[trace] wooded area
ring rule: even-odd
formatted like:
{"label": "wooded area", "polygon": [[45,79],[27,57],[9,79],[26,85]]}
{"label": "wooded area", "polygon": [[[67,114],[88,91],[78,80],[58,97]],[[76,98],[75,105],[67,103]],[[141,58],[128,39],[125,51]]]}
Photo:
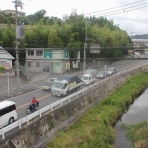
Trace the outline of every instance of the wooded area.
{"label": "wooded area", "polygon": [[[102,50],[99,56],[107,58],[111,57],[123,57],[124,54],[127,54],[127,50],[121,50],[120,48],[126,47],[130,47],[131,41],[129,36],[126,31],[120,29],[119,25],[114,24],[113,20],[108,20],[104,17],[97,18],[94,16],[87,18],[83,15],[78,15],[76,11],[77,10],[73,10],[70,16],[66,16],[62,19],[55,17],[50,17],[46,16],[46,10],[40,10],[33,14],[20,18],[19,19],[19,23],[24,23],[25,27],[25,39],[19,39],[19,48],[66,48],[72,51],[72,54],[74,57],[75,51],[82,50],[84,49],[85,36],[86,30],[86,22],[87,24],[87,44],[100,44],[101,47],[106,47],[111,49]],[[15,18],[10,15],[5,15],[2,11],[0,14],[0,46],[7,48],[11,48],[15,49]],[[119,49],[113,49],[119,47]]]}

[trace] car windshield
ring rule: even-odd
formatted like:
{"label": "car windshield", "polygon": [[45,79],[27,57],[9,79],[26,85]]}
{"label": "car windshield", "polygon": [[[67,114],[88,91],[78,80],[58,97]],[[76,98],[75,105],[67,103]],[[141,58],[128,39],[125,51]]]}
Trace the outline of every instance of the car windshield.
{"label": "car windshield", "polygon": [[103,72],[99,72],[99,75],[102,75],[106,72],[101,71]]}
{"label": "car windshield", "polygon": [[64,84],[59,82],[54,82],[53,80],[52,85],[52,86],[56,88],[60,88],[63,89],[64,88]]}
{"label": "car windshield", "polygon": [[50,85],[52,86],[53,85],[53,81],[49,82]]}
{"label": "car windshield", "polygon": [[46,82],[42,85],[45,86],[50,86],[51,84],[47,82]]}
{"label": "car windshield", "polygon": [[50,78],[49,80],[50,82],[55,81],[56,78]]}
{"label": "car windshield", "polygon": [[89,80],[89,77],[85,76],[82,76],[82,80]]}
{"label": "car windshield", "polygon": [[116,69],[110,68],[106,71],[114,71]]}

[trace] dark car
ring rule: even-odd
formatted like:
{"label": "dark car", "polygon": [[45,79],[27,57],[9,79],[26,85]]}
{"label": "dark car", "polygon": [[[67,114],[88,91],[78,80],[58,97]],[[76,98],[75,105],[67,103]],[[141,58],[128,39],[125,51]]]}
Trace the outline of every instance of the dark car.
{"label": "dark car", "polygon": [[116,73],[117,73],[117,69],[115,68],[111,68],[107,69],[107,75],[110,76]]}

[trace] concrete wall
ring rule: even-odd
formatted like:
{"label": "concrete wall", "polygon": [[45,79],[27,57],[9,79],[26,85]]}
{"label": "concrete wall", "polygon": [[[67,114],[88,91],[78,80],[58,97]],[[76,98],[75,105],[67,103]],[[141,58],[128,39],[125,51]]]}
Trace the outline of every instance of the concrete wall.
{"label": "concrete wall", "polygon": [[[103,80],[101,84],[99,83],[90,90],[90,88],[87,90],[89,90],[87,94],[77,99],[75,99],[71,102],[70,103],[65,105],[58,109],[53,111],[52,113],[48,113],[44,114],[41,118],[39,117],[31,121],[30,126],[24,125],[22,129],[10,132],[6,139],[0,142],[0,147],[3,148],[7,148],[11,147],[11,148],[15,147],[20,148],[28,148],[33,144],[40,140],[44,141],[49,133],[51,133],[50,134],[50,138],[52,138],[52,134],[54,134],[49,132],[51,132],[54,128],[58,127],[57,130],[64,128],[64,126],[67,126],[68,122],[70,122],[72,122],[77,119],[77,117],[79,117],[78,111],[79,112],[83,109],[89,107],[94,104],[98,104],[102,99],[110,94],[115,90],[118,88],[127,80],[133,75],[142,70],[142,68],[138,68],[133,70],[120,73],[110,77],[107,81]],[[75,117],[74,119],[70,121],[70,120],[64,125],[60,127],[59,125],[71,117],[72,115],[75,116],[77,113],[76,119]],[[34,146],[35,148],[38,146]],[[30,147],[33,148],[33,146]]]}

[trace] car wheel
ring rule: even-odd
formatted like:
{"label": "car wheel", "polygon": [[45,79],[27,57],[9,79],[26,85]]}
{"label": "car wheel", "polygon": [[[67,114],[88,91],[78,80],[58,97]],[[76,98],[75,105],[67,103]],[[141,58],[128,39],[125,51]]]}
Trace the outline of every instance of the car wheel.
{"label": "car wheel", "polygon": [[66,96],[68,96],[69,95],[69,91],[67,91],[65,95]]}
{"label": "car wheel", "polygon": [[9,120],[9,124],[12,124],[14,122],[14,118],[12,116]]}

